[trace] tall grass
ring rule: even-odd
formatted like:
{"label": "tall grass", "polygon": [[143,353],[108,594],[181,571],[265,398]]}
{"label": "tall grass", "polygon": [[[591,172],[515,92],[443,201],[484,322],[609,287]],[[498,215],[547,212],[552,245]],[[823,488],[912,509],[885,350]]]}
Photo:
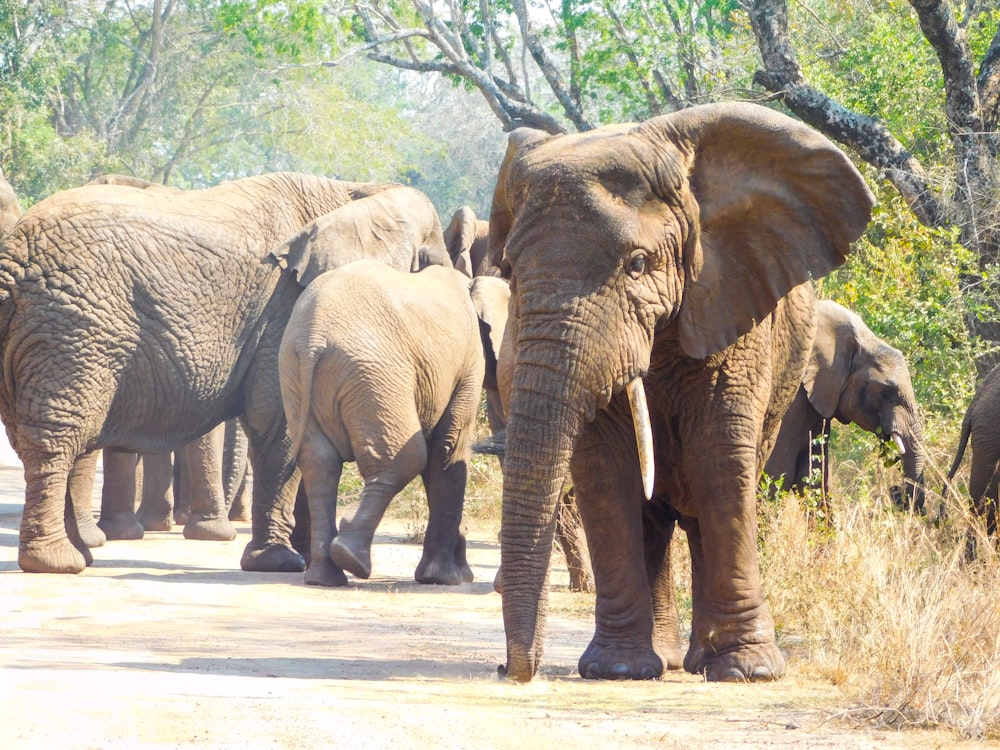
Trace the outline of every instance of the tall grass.
{"label": "tall grass", "polygon": [[[983,536],[981,521],[970,514],[962,480],[947,498],[932,490],[928,494],[929,518],[894,510],[890,499],[890,484],[900,478],[873,461],[859,466],[847,461],[833,469],[840,480],[831,497],[832,513],[827,525],[816,524],[809,511],[809,500],[789,495],[761,503],[760,552],[765,593],[772,608],[781,644],[798,664],[797,668],[823,677],[840,686],[853,707],[848,714],[886,725],[947,727],[969,738],[1000,738],[1000,602],[997,597],[1000,563],[994,545]],[[968,558],[970,540],[976,544],[976,559]]]}

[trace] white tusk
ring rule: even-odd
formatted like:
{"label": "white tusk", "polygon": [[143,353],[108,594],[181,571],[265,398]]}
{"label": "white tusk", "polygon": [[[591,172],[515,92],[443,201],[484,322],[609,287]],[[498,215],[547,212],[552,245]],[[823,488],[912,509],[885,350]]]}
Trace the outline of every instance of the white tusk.
{"label": "white tusk", "polygon": [[643,383],[641,378],[635,378],[626,387],[631,410],[636,438],[644,492],[647,500],[651,499],[653,490],[654,474],[653,445],[651,427],[649,415]]}
{"label": "white tusk", "polygon": [[906,447],[904,442],[902,438],[899,433],[894,432],[892,435],[892,439],[899,451],[901,455],[906,455]]}

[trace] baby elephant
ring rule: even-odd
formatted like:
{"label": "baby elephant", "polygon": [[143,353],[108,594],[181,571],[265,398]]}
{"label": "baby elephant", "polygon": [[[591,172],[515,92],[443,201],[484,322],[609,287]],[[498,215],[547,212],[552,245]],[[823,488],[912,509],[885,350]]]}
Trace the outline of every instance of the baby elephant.
{"label": "baby elephant", "polygon": [[[319,275],[298,298],[282,339],[279,355],[280,388],[293,446],[309,502],[311,518],[311,561],[304,578],[307,585],[346,586],[345,570],[361,578],[370,577],[372,537],[391,499],[419,474],[427,494],[429,513],[422,558],[414,573],[417,582],[455,585],[473,579],[460,529],[473,432],[484,379],[484,349],[490,338],[482,333],[474,300],[496,300],[494,295],[475,295],[475,284],[505,282],[488,278],[473,281],[454,269],[432,266],[418,273],[401,273],[377,261],[361,260]],[[342,520],[339,535],[336,526],[336,501],[343,462],[356,461],[365,486],[354,518]]]}
{"label": "baby elephant", "polygon": [[786,488],[801,491],[809,483],[813,466],[821,466],[823,498],[828,490],[828,446],[824,440],[818,447],[813,441],[820,436],[828,436],[831,419],[854,424],[895,443],[901,454],[905,485],[905,500],[898,501],[922,513],[924,509],[924,468],[926,460],[921,421],[907,365],[903,354],[876,336],[855,313],[832,301],[822,300],[817,303],[817,329],[813,347],[800,387],[791,406],[783,418],[774,448],[763,471],[774,479],[784,476]]}

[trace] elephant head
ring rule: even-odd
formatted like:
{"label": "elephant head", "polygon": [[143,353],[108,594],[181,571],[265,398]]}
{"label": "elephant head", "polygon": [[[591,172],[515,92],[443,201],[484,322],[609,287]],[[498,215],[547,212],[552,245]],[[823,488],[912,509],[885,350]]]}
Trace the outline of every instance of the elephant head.
{"label": "elephant head", "polygon": [[856,424],[863,429],[895,443],[902,457],[908,497],[912,508],[922,510],[924,503],[924,476],[925,452],[918,408],[905,358],[902,353],[876,336],[855,313],[832,301],[824,300],[817,303],[817,331],[812,354],[803,378],[803,385],[810,404],[824,419]]}
{"label": "elephant head", "polygon": [[373,184],[362,188],[366,193],[307,224],[293,236],[271,251],[270,255],[292,271],[301,286],[305,287],[323,272],[363,258],[371,258],[416,271],[431,265],[453,266],[446,250],[440,221],[435,209],[427,196],[415,189],[399,185]]}
{"label": "elephant head", "polygon": [[470,277],[490,276],[490,270],[487,253],[488,246],[489,222],[477,218],[472,208],[468,206],[462,206],[453,215],[450,223],[444,231],[444,240],[450,257],[455,267]]}
{"label": "elephant head", "polygon": [[[617,395],[626,389],[645,432],[637,441],[650,454],[651,439],[642,383],[658,347],[676,346],[689,360],[701,360],[728,347],[774,312],[779,301],[792,289],[839,266],[868,222],[872,195],[848,159],[825,138],[797,121],[761,106],[729,103],[694,107],[636,125],[617,125],[579,134],[552,136],[526,128],[512,132],[498,178],[490,217],[489,258],[511,282],[509,342],[500,357],[511,361],[501,538],[503,611],[507,640],[507,676],[528,681],[537,670],[542,650],[547,597],[545,583],[560,492],[578,439],[600,410],[624,403]],[[630,494],[650,487],[648,470],[642,483],[624,475],[619,481]],[[654,677],[661,667],[650,662],[623,676]],[[598,599],[616,596],[598,587]],[[607,439],[623,444],[618,431]],[[629,515],[629,524],[640,525],[641,519]]]}

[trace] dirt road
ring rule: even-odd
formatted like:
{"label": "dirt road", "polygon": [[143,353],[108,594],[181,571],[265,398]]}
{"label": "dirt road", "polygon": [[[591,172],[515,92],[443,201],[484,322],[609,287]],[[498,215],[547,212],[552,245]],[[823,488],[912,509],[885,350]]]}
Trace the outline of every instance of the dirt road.
{"label": "dirt road", "polygon": [[[491,591],[499,555],[494,533],[470,533],[469,556],[477,582],[453,588],[421,586],[411,581],[421,548],[404,542],[402,525],[390,523],[377,538],[373,554],[374,578],[331,591],[303,586],[300,574],[247,574],[237,565],[249,528],[233,543],[186,542],[179,531],[149,534],[140,542],[113,542],[95,551],[95,564],[80,576],[28,575],[17,570],[17,532],[23,501],[23,482],[18,468],[0,468],[0,747],[6,750],[62,748],[426,748],[558,748],[561,744],[629,748],[652,747],[932,748],[950,745],[952,737],[928,732],[897,733],[854,727],[831,717],[844,704],[835,687],[799,675],[793,662],[787,679],[773,685],[709,685],[691,675],[671,674],[654,683],[597,683],[580,679],[574,667],[593,630],[589,596],[555,592],[542,677],[529,685],[504,684],[495,674],[505,655],[499,596]],[[565,585],[565,569],[556,568],[553,583]]]}

